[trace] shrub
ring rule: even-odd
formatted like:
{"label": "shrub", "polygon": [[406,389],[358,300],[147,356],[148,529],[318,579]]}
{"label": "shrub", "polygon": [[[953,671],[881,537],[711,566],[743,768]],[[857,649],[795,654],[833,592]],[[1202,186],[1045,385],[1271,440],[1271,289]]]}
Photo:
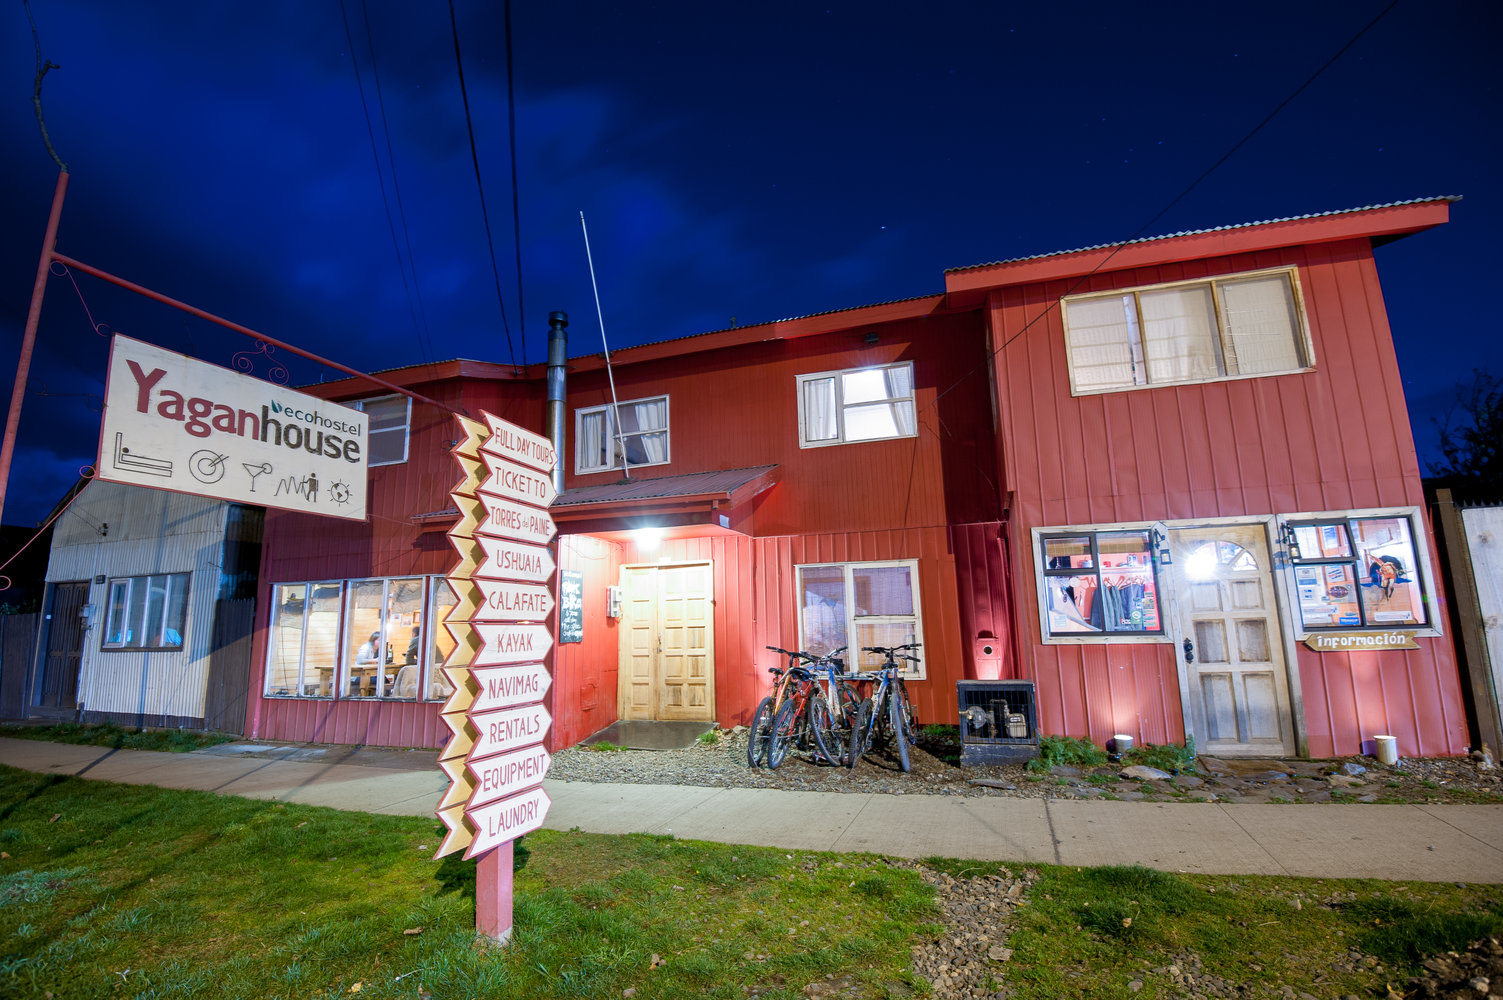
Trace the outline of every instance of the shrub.
{"label": "shrub", "polygon": [[1088,739],[1063,736],[1046,736],[1040,739],[1039,756],[1028,763],[1028,769],[1037,772],[1045,772],[1058,765],[1075,766],[1096,766],[1107,763],[1107,754]]}
{"label": "shrub", "polygon": [[1168,744],[1156,745],[1149,743],[1134,747],[1123,754],[1123,764],[1151,766],[1174,774],[1192,770],[1196,754],[1194,736],[1187,736],[1185,745]]}

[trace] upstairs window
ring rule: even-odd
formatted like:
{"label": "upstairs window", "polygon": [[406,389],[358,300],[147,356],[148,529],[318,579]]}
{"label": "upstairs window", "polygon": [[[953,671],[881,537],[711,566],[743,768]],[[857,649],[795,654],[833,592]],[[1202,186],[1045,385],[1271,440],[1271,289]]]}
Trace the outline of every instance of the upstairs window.
{"label": "upstairs window", "polygon": [[1086,393],[1300,371],[1312,364],[1294,271],[1290,269],[1064,298],[1063,307],[1072,394]]}
{"label": "upstairs window", "polygon": [[797,376],[799,408],[800,446],[806,448],[856,442],[916,436],[916,411],[914,397],[912,363],[890,365]]}
{"label": "upstairs window", "polygon": [[117,579],[109,581],[107,614],[102,645],[105,650],[179,650],[183,648],[188,574],[170,574]]}
{"label": "upstairs window", "polygon": [[669,412],[667,395],[576,410],[576,474],[584,474],[624,468],[665,464],[669,462]]}
{"label": "upstairs window", "polygon": [[405,395],[394,394],[353,402],[352,407],[369,415],[368,447],[366,447],[369,467],[405,463],[407,459],[411,399]]}

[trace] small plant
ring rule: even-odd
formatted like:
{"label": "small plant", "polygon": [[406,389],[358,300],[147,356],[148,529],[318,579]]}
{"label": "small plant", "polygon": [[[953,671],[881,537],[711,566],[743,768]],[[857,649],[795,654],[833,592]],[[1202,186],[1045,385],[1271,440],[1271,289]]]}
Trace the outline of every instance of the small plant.
{"label": "small plant", "polygon": [[1196,754],[1194,736],[1187,736],[1184,746],[1173,744],[1156,745],[1149,743],[1134,747],[1123,754],[1123,764],[1149,766],[1175,774],[1192,770]]}
{"label": "small plant", "polygon": [[701,734],[698,738],[698,742],[705,745],[713,745],[719,743],[720,733],[719,729],[712,729]]}
{"label": "small plant", "polygon": [[1440,787],[1436,781],[1429,779],[1423,779],[1421,783],[1423,786],[1429,789],[1436,789]]}
{"label": "small plant", "polygon": [[958,739],[958,727],[938,724],[928,724],[921,727],[919,735],[926,740],[935,741],[953,741]]}
{"label": "small plant", "polygon": [[614,752],[626,750],[628,748],[606,741],[600,741],[600,742],[588,745],[588,749],[599,752]]}
{"label": "small plant", "polygon": [[1088,739],[1063,736],[1045,736],[1040,741],[1039,756],[1028,762],[1027,769],[1034,772],[1047,772],[1055,766],[1097,766],[1107,763],[1106,753]]}

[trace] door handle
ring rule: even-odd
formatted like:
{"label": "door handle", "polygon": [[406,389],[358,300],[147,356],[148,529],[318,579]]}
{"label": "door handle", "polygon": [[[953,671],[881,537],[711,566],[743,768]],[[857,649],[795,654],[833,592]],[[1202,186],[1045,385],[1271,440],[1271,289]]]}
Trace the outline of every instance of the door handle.
{"label": "door handle", "polygon": [[1195,659],[1194,654],[1194,645],[1191,639],[1187,637],[1183,641],[1183,649],[1184,659],[1187,664],[1193,664]]}

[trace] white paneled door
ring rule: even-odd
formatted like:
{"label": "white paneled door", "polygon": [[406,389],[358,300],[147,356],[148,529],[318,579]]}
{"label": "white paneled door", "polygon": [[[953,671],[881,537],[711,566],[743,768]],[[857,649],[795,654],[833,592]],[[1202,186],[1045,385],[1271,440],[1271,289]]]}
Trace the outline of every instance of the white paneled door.
{"label": "white paneled door", "polygon": [[620,654],[619,709],[622,720],[668,720],[713,721],[715,717],[712,570],[710,563],[679,565],[629,566],[622,569],[623,611]]}
{"label": "white paneled door", "polygon": [[1189,694],[1188,715],[1200,752],[1224,756],[1281,756],[1295,753],[1286,663],[1265,528],[1261,523],[1170,530],[1181,624],[1177,655]]}

